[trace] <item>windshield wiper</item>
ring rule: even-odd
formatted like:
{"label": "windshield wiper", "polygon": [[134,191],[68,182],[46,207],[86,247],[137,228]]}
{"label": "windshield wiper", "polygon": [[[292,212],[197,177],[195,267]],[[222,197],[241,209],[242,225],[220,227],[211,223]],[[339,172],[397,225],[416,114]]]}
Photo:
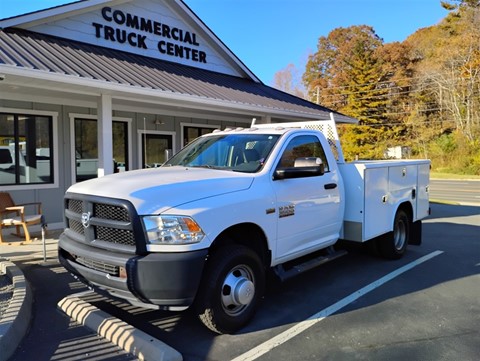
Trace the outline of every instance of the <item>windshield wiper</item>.
{"label": "windshield wiper", "polygon": [[184,166],[192,168],[210,168],[213,166],[206,164],[201,164],[195,165],[189,164],[185,164]]}

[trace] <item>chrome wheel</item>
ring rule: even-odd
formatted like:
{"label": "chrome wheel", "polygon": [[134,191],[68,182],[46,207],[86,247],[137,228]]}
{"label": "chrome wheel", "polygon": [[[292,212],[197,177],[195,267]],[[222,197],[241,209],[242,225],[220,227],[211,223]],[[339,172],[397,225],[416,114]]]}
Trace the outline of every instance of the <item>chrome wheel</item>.
{"label": "chrome wheel", "polygon": [[408,238],[408,233],[407,235],[408,229],[407,225],[405,222],[405,218],[400,218],[396,224],[395,226],[394,233],[394,245],[397,251],[401,251],[403,249]]}
{"label": "chrome wheel", "polygon": [[233,333],[247,324],[255,313],[265,286],[265,270],[259,256],[251,249],[241,245],[232,244],[221,247],[211,254],[203,278],[195,303],[199,318],[208,328],[217,333]]}
{"label": "chrome wheel", "polygon": [[235,316],[239,314],[250,304],[254,297],[255,293],[254,275],[252,269],[246,265],[240,265],[233,268],[227,275],[223,283],[221,291],[222,292],[221,299],[222,306],[225,312],[231,316]]}
{"label": "chrome wheel", "polygon": [[398,209],[397,213],[396,213],[393,225],[393,230],[380,237],[376,241],[376,245],[381,256],[390,259],[398,259],[402,257],[406,251],[410,235],[410,226],[411,222],[410,218],[403,209]]}

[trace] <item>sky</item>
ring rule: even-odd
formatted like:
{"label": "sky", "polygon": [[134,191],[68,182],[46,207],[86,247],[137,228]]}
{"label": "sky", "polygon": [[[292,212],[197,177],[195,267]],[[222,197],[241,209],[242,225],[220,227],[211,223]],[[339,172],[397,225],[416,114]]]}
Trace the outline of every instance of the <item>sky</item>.
{"label": "sky", "polygon": [[[267,85],[273,85],[275,73],[284,69],[290,64],[294,64],[298,71],[303,74],[308,56],[316,51],[318,39],[329,34],[335,28],[357,25],[368,25],[373,27],[377,35],[386,42],[402,41],[419,29],[437,24],[448,13],[440,6],[440,0],[183,0],[202,20],[249,69]],[[0,0],[0,18],[10,17],[71,2],[67,0]]]}

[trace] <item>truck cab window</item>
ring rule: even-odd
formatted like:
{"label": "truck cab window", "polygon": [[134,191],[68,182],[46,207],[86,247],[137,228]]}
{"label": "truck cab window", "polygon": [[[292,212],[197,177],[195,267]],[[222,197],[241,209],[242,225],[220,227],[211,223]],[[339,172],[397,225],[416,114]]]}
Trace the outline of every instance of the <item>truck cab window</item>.
{"label": "truck cab window", "polygon": [[314,136],[310,135],[304,135],[302,136],[298,136],[291,140],[287,146],[280,159],[278,166],[278,168],[286,168],[295,166],[295,160],[298,158],[315,157],[321,159],[324,165],[325,172],[329,172],[329,166],[322,146],[318,138]]}
{"label": "truck cab window", "polygon": [[261,169],[279,137],[278,135],[260,134],[262,135],[237,133],[233,134],[210,135],[198,138],[185,147],[164,165],[169,166],[204,167],[208,168],[226,170],[249,173],[253,173],[257,172]]}

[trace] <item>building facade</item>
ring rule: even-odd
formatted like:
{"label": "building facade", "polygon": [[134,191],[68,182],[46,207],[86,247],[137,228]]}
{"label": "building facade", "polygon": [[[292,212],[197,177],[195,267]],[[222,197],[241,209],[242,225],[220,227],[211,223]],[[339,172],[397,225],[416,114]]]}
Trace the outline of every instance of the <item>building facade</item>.
{"label": "building facade", "polygon": [[337,122],[354,122],[354,120],[312,103],[266,86],[229,49],[181,0],[87,0],[0,20],[0,189],[11,193],[17,202],[42,201],[46,221],[52,229],[63,228],[63,195],[72,183],[112,173],[159,166],[173,153],[198,136],[219,128],[234,127],[248,127],[254,118],[259,123],[331,119],[332,115]]}

